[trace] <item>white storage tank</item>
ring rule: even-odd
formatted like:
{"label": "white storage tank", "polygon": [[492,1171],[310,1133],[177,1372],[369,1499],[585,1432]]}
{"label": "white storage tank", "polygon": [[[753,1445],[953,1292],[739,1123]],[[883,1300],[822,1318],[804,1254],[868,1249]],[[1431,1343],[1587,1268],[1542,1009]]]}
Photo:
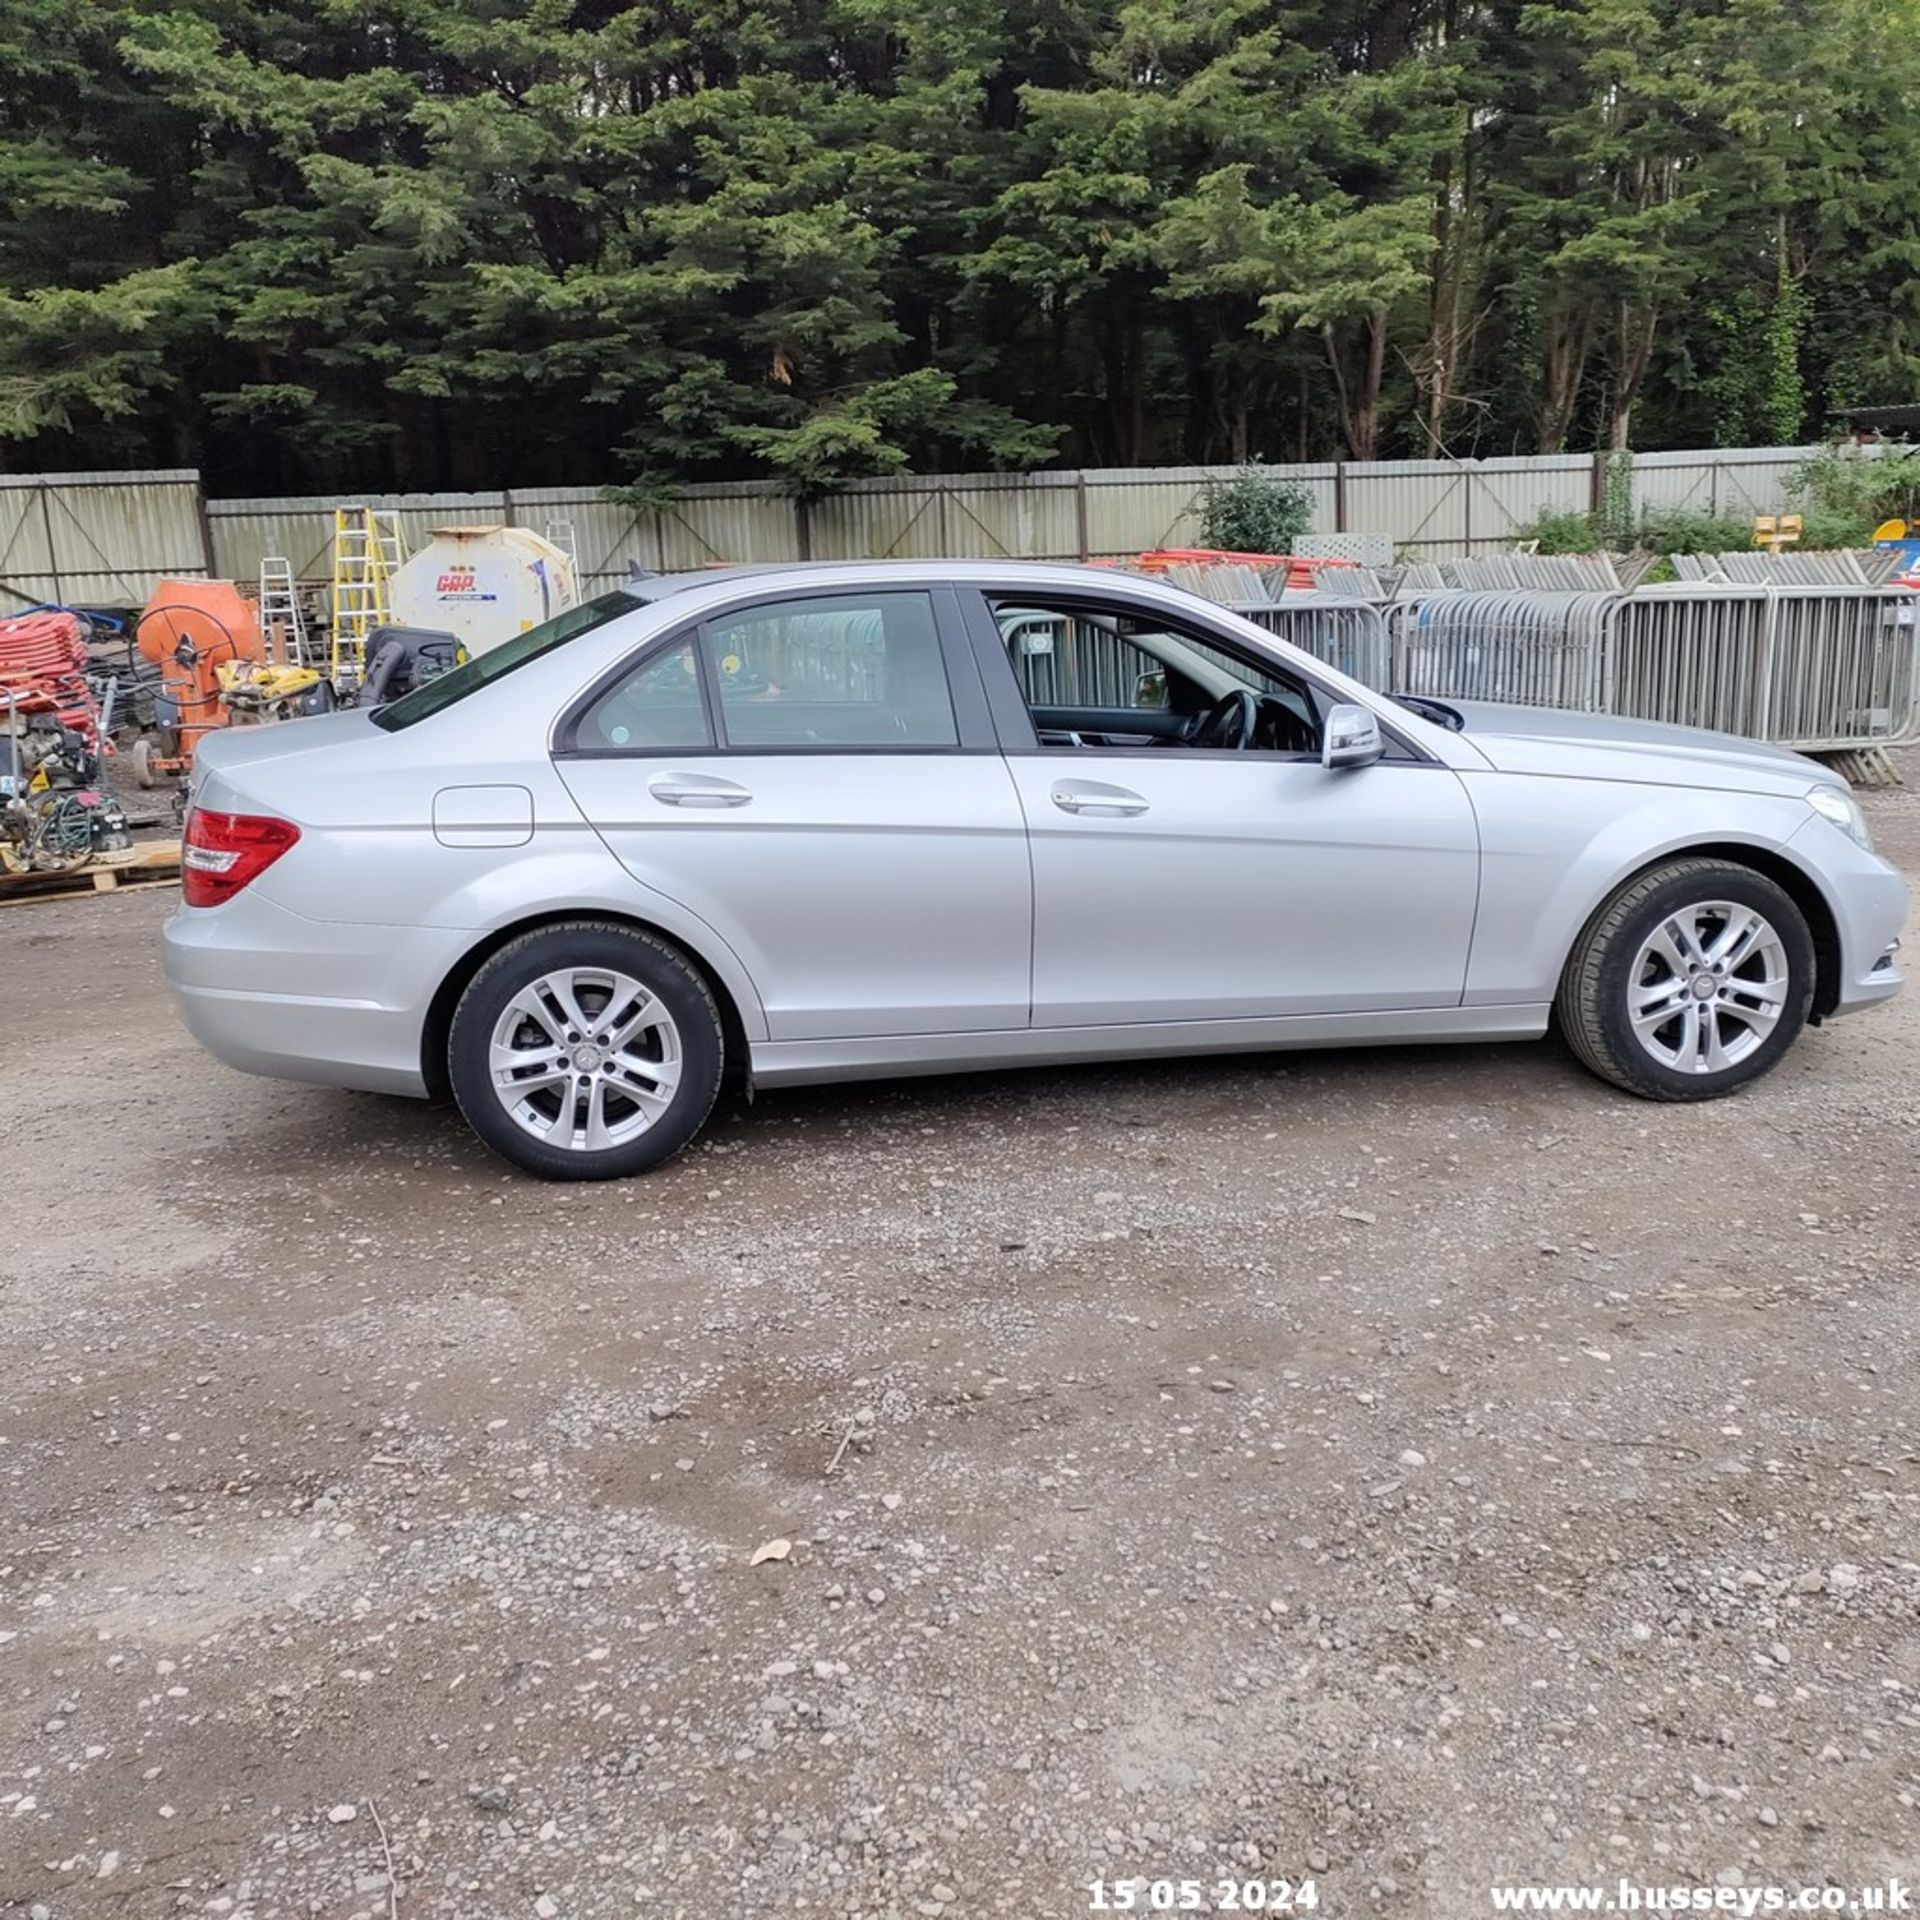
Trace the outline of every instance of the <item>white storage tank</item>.
{"label": "white storage tank", "polygon": [[453,632],[471,655],[482,653],[576,605],[579,598],[572,559],[551,541],[528,529],[515,526],[445,527],[432,531],[426,544],[403,564],[389,584],[389,600],[394,624]]}

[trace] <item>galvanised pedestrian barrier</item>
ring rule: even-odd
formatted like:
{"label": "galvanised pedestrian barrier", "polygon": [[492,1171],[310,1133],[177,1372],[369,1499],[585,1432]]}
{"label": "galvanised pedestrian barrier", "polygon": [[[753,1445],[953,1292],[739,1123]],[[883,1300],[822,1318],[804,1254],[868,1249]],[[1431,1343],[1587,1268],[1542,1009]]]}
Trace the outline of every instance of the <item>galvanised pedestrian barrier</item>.
{"label": "galvanised pedestrian barrier", "polygon": [[[1009,640],[1016,670],[1029,699],[1038,705],[1125,707],[1137,703],[1143,678],[1157,675],[1161,661],[1107,626],[1069,613],[1038,610],[1012,623]],[[1225,603],[1233,611],[1327,665],[1375,687],[1384,687],[1390,679],[1386,624],[1380,607],[1368,600],[1312,590],[1295,590],[1279,600],[1245,599]],[[1222,569],[1218,573],[1244,575],[1253,569]],[[1243,677],[1257,684],[1251,671]]]}
{"label": "galvanised pedestrian barrier", "polygon": [[1674,555],[1672,565],[1677,580],[1787,586],[1804,585],[1879,586],[1904,570],[1905,558],[1900,547],[1822,550],[1747,550],[1715,554]]}
{"label": "galvanised pedestrian barrier", "polygon": [[1609,592],[1451,589],[1414,594],[1390,607],[1390,687],[1393,692],[1591,711],[1603,708],[1607,674],[1606,645],[1607,621],[1620,596]]}
{"label": "galvanised pedestrian barrier", "polygon": [[1568,592],[1587,591],[1626,591],[1639,581],[1653,564],[1651,556],[1640,554],[1544,554],[1516,551],[1414,562],[1402,572],[1400,591],[1533,589]]}
{"label": "galvanised pedestrian barrier", "polygon": [[1375,688],[1385,687],[1390,681],[1391,663],[1387,624],[1379,605],[1330,591],[1297,591],[1280,600],[1228,602],[1229,609],[1336,670]]}
{"label": "galvanised pedestrian barrier", "polygon": [[[1729,732],[1808,752],[1840,752],[1920,741],[1920,591],[1857,579],[1821,578],[1848,568],[1810,554],[1807,566],[1774,567],[1762,581],[1686,577],[1656,585],[1607,586],[1610,566],[1587,557],[1512,555],[1443,564],[1457,584],[1433,584],[1439,564],[1410,570],[1393,597],[1374,604],[1326,592],[1274,592],[1256,568],[1195,568],[1184,583],[1369,685],[1399,693],[1603,712]],[[1681,569],[1692,577],[1709,568],[1705,560]]]}
{"label": "galvanised pedestrian barrier", "polygon": [[1920,675],[1915,674],[1920,592],[1890,586],[1744,585],[1679,581],[1643,589],[1619,602],[1608,625],[1605,708],[1637,717],[1719,729],[1810,752],[1897,745],[1920,738]]}

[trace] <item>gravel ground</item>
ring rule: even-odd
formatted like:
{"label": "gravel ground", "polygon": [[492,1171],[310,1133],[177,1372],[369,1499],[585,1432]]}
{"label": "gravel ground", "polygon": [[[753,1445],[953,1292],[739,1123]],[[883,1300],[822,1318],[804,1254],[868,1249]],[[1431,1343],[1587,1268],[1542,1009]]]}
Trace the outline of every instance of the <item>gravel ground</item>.
{"label": "gravel ground", "polygon": [[[1484,1915],[1494,1881],[1853,1884],[1920,1869],[1920,1436],[1916,1433],[1920,995],[1818,1033],[1747,1096],[1697,1109],[1643,1106],[1589,1081],[1554,1043],[1041,1072],[767,1096],[650,1180],[566,1190],[506,1174],[444,1110],[242,1079],[197,1053],[165,1004],[155,950],[164,893],[0,909],[8,984],[0,1413],[0,1913],[428,1916],[1079,1915],[1098,1876],[1313,1879],[1325,1914]],[[1920,874],[1920,792],[1870,801],[1882,847]]]}

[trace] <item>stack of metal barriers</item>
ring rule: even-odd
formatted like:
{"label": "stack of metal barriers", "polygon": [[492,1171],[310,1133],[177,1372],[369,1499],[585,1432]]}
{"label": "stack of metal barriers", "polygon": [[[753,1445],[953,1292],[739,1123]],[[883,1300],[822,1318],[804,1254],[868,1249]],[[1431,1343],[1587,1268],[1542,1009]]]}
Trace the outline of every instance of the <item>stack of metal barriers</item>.
{"label": "stack of metal barriers", "polygon": [[1376,591],[1272,593],[1256,568],[1208,567],[1203,580],[1181,581],[1370,686],[1394,692],[1603,712],[1737,733],[1803,751],[1838,753],[1920,740],[1920,590],[1888,581],[1876,556],[1789,555],[1806,566],[1779,566],[1773,556],[1681,556],[1672,581],[1650,584],[1610,556],[1513,555],[1417,564],[1389,583],[1376,573],[1342,585]]}

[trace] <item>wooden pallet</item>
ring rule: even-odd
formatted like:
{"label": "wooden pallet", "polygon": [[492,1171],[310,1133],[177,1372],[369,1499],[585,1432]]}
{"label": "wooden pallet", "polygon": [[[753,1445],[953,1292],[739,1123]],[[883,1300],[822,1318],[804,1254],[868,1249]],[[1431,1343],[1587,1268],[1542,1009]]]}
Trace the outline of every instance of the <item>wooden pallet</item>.
{"label": "wooden pallet", "polygon": [[0,905],[96,893],[178,886],[182,842],[172,837],[101,856],[81,868],[65,873],[16,873],[0,870]]}

